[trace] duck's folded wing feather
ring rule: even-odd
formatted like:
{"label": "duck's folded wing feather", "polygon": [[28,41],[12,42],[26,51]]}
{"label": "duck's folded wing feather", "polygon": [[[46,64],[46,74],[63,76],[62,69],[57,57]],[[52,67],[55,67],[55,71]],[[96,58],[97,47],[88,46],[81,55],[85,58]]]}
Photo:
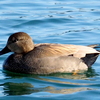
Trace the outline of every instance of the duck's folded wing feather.
{"label": "duck's folded wing feather", "polygon": [[59,44],[37,44],[39,45],[35,45],[34,52],[34,54],[38,54],[34,56],[41,57],[47,57],[60,56],[64,56],[62,55],[66,56],[73,55],[75,57],[76,57],[80,58],[85,57],[86,54],[99,53],[100,53],[100,52],[99,52],[94,49],[90,47],[77,45],[69,45],[65,44],[67,45]]}

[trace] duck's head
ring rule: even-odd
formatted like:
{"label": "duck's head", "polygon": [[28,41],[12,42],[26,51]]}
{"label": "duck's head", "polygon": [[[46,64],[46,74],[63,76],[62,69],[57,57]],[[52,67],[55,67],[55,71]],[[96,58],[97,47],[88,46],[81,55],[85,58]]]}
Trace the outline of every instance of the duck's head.
{"label": "duck's head", "polygon": [[4,47],[6,48],[4,48],[0,51],[0,55],[10,52],[21,53],[26,53],[34,49],[34,44],[30,36],[27,34],[23,32],[18,32],[13,34],[8,38],[7,45]]}

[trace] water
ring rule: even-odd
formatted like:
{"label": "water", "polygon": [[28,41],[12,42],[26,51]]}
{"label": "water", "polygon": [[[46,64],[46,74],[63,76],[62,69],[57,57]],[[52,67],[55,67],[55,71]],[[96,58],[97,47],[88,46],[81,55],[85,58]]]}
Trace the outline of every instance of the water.
{"label": "water", "polygon": [[[37,43],[60,43],[67,44],[86,45],[100,43],[100,1],[98,0],[83,0],[85,1],[79,0],[45,0],[47,1],[41,0],[15,0],[17,1],[9,0],[0,0],[0,49],[2,49],[6,44],[7,39],[11,34],[15,32],[22,31],[27,33],[32,37],[34,42]],[[85,73],[84,73],[74,76],[71,74],[63,74],[41,75],[26,75],[10,73],[4,72],[2,69],[2,65],[4,61],[10,54],[7,54],[0,57],[0,100],[54,100],[84,100],[88,99],[93,100],[100,100],[100,56],[98,59],[91,69]]]}

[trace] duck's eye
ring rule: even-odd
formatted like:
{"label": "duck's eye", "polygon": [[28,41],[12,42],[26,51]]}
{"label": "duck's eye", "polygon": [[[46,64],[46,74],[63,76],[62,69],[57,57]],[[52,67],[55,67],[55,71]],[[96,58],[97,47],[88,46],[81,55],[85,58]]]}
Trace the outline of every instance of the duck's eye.
{"label": "duck's eye", "polygon": [[13,42],[13,43],[18,41],[18,39],[15,39],[11,41]]}

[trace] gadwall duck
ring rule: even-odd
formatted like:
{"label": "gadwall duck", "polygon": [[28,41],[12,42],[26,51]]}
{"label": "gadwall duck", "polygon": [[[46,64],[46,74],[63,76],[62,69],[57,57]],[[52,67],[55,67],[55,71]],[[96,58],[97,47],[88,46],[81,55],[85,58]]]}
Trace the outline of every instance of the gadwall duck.
{"label": "gadwall duck", "polygon": [[6,70],[13,72],[19,73],[34,74],[47,74],[60,72],[61,73],[75,73],[78,71],[86,71],[96,60],[100,52],[94,49],[95,46],[94,45],[88,46],[72,45],[66,44],[56,44],[48,43],[38,44],[34,44],[31,37],[26,33],[22,32],[18,32],[13,34],[8,38],[7,44],[5,47],[5,48],[0,51],[0,55],[10,52],[15,52],[9,56],[5,61],[3,65],[3,69]]}

